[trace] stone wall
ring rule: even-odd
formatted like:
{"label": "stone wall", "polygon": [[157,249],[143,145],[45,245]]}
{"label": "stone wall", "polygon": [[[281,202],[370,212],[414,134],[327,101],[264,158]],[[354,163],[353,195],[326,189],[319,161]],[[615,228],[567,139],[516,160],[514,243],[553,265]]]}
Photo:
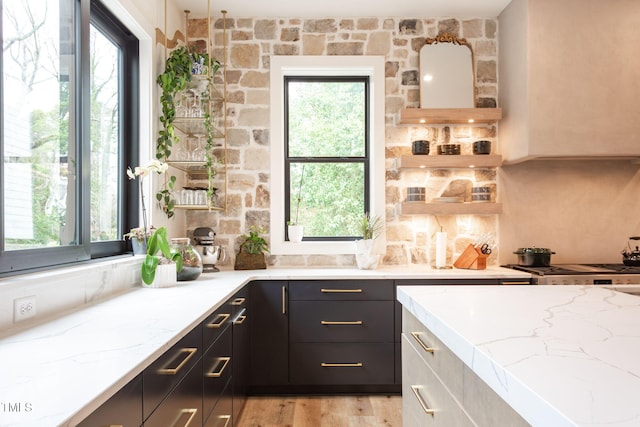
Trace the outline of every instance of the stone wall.
{"label": "stone wall", "polygon": [[[452,19],[374,18],[314,19],[278,18],[274,19],[227,18],[228,64],[226,72],[228,96],[227,112],[228,136],[228,204],[226,213],[187,212],[187,232],[198,226],[211,226],[216,230],[218,242],[226,246],[232,258],[238,247],[238,236],[255,223],[268,230],[270,210],[269,147],[269,76],[270,58],[274,55],[384,55],[386,59],[386,94],[385,109],[386,131],[386,186],[387,252],[382,263],[390,265],[419,264],[431,263],[433,258],[432,235],[442,227],[450,236],[450,260],[476,235],[497,229],[497,216],[401,216],[400,205],[406,196],[406,187],[419,185],[427,187],[427,199],[441,195],[452,183],[463,180],[495,185],[495,170],[463,170],[401,171],[396,168],[396,158],[411,151],[411,140],[430,139],[433,148],[446,137],[463,143],[463,154],[471,149],[469,141],[480,138],[492,140],[496,146],[496,130],[494,126],[414,127],[397,125],[401,108],[419,106],[418,53],[428,37],[435,37],[439,32],[446,31],[467,39],[475,53],[477,107],[495,107],[497,97],[497,21],[493,19]],[[353,257],[309,256],[303,260],[305,265],[356,265]],[[221,18],[214,23],[214,56],[224,59],[222,22]],[[198,38],[206,33],[206,20],[191,20],[189,28],[190,37]],[[290,265],[294,260],[285,256],[270,256],[270,265]],[[294,264],[300,265],[299,255]]]}

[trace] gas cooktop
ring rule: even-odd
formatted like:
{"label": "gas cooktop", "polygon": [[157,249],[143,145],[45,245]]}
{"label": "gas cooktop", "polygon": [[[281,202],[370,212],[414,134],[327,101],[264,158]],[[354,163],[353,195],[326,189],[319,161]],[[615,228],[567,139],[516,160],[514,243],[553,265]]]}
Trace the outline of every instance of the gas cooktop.
{"label": "gas cooktop", "polygon": [[542,267],[533,267],[508,264],[505,267],[527,272],[540,276],[551,275],[576,275],[627,274],[640,274],[640,266],[629,266],[622,264],[561,264]]}

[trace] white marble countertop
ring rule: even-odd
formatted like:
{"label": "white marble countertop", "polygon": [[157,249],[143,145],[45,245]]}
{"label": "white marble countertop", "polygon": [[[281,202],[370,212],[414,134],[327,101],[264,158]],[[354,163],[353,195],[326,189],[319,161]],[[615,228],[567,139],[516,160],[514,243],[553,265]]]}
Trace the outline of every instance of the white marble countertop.
{"label": "white marble countertop", "polygon": [[426,326],[469,367],[533,426],[577,426],[638,427],[640,423],[640,297],[587,286],[502,286],[470,287],[466,286],[414,287],[398,287],[398,300]]}
{"label": "white marble countertop", "polygon": [[497,267],[481,271],[465,270],[432,270],[425,267],[396,267],[368,271],[353,268],[283,269],[254,270],[245,272],[233,271],[205,274],[194,282],[181,282],[180,286],[164,289],[150,289],[141,287],[25,330],[12,331],[0,337],[0,426],[40,426],[75,425],[121,388],[250,280],[368,279],[448,279],[471,278],[529,278],[528,274]]}

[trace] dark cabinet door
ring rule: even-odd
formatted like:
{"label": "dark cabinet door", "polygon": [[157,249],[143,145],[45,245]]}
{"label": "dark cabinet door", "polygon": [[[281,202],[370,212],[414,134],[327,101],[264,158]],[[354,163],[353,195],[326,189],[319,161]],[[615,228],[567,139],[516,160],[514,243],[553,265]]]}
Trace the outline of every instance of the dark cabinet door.
{"label": "dark cabinet door", "polygon": [[248,390],[249,350],[248,345],[249,341],[250,313],[247,300],[248,296],[246,292],[247,286],[234,297],[235,302],[244,301],[239,305],[240,311],[235,314],[232,327],[233,337],[232,365],[233,379],[232,383],[233,405],[233,419],[238,420],[247,399]]}
{"label": "dark cabinet door", "polygon": [[139,427],[142,423],[142,375],[138,375],[77,426],[82,427],[113,426],[117,425],[124,427]]}
{"label": "dark cabinet door", "polygon": [[249,332],[249,387],[276,386],[288,384],[288,369],[289,365],[288,348],[288,283],[284,281],[254,281],[249,284],[249,310],[251,317]]}

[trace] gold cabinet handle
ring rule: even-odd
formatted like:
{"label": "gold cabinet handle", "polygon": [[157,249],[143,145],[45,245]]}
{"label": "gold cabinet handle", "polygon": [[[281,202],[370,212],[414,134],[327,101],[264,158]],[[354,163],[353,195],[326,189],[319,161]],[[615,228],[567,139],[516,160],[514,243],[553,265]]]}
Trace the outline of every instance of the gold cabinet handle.
{"label": "gold cabinet handle", "polygon": [[424,399],[420,394],[419,389],[422,389],[422,386],[413,385],[412,384],[411,389],[419,403],[425,413],[426,414],[434,416],[435,412],[435,410],[430,408],[429,407]]}
{"label": "gold cabinet handle", "polygon": [[242,316],[238,316],[238,318],[232,323],[235,325],[239,325],[243,323],[246,320],[247,316],[245,315],[240,315]]}
{"label": "gold cabinet handle", "polygon": [[282,295],[282,314],[285,315],[286,313],[286,287],[284,286],[282,286],[281,297]]}
{"label": "gold cabinet handle", "polygon": [[356,363],[327,363],[323,362],[319,365],[321,365],[321,367],[363,367],[363,363],[360,362]]}
{"label": "gold cabinet handle", "polygon": [[230,314],[226,313],[222,313],[217,315],[215,320],[211,322],[206,325],[207,328],[215,329],[219,328],[229,319],[230,315]]}
{"label": "gold cabinet handle", "polygon": [[328,289],[322,288],[321,291],[323,293],[362,293],[362,289]]}
{"label": "gold cabinet handle", "polygon": [[435,348],[428,346],[420,337],[421,334],[418,332],[410,332],[413,337],[418,343],[422,348],[425,351],[430,353],[434,353],[435,349]]}
{"label": "gold cabinet handle", "polygon": [[362,320],[354,321],[327,321],[323,320],[319,322],[323,325],[362,325],[363,321]]}
{"label": "gold cabinet handle", "polygon": [[174,421],[171,425],[171,427],[178,427],[176,426],[188,427],[197,413],[198,409],[196,408],[189,408],[187,409],[182,409]]}
{"label": "gold cabinet handle", "polygon": [[502,280],[501,285],[530,285],[530,281],[503,281]]}
{"label": "gold cabinet handle", "polygon": [[[221,357],[217,359],[216,363],[212,368],[212,372],[209,372],[205,374],[206,377],[213,378],[219,378],[229,363],[231,359],[230,357]],[[219,367],[218,371],[213,372],[213,371],[218,365]]]}
{"label": "gold cabinet handle", "polygon": [[[225,420],[225,421],[222,427],[227,427],[229,424],[231,420],[231,415],[220,415],[219,417],[218,415],[218,420]],[[216,426],[219,424],[217,423],[213,424]]]}
{"label": "gold cabinet handle", "polygon": [[157,373],[164,375],[173,375],[177,374],[194,355],[197,351],[197,348],[183,348],[166,364],[170,364],[176,361],[180,355],[186,353],[186,357],[174,368],[170,368],[166,367],[158,369]]}
{"label": "gold cabinet handle", "polygon": [[241,297],[234,299],[231,303],[231,305],[236,306],[243,305],[246,299],[247,298]]}

